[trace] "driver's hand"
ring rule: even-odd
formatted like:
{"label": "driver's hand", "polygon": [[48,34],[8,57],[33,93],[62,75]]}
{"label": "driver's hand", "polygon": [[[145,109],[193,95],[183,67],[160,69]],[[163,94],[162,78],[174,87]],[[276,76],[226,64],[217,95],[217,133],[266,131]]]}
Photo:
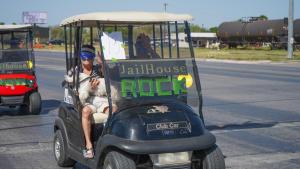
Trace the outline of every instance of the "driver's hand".
{"label": "driver's hand", "polygon": [[93,90],[97,88],[96,87],[100,84],[100,81],[94,78],[91,80],[91,87]]}

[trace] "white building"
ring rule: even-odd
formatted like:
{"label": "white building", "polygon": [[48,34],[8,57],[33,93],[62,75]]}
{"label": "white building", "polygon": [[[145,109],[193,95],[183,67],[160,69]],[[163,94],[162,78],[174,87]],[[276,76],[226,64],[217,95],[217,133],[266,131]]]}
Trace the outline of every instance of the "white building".
{"label": "white building", "polygon": [[[217,41],[217,37],[216,33],[204,32],[192,32],[191,34],[192,42],[194,47],[204,47],[208,48],[208,46],[212,43],[216,42]],[[185,33],[179,33],[178,35],[179,43],[179,47],[188,47],[187,38]],[[171,38],[173,46],[174,45],[176,45],[176,35],[174,32],[172,35],[171,33]]]}

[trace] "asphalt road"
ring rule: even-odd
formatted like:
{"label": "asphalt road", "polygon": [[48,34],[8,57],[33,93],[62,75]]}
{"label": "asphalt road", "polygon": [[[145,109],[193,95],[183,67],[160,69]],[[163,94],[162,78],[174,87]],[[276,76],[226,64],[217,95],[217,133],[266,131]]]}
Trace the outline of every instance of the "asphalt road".
{"label": "asphalt road", "polygon": [[[218,144],[226,157],[226,168],[235,169],[295,169],[300,168],[300,63],[254,64],[244,64],[209,62],[201,61],[198,63],[204,98],[204,106],[203,108],[206,126],[216,135]],[[57,114],[57,109],[63,97],[63,91],[60,86],[64,73],[64,53],[36,52],[37,64],[37,73],[40,90],[43,100],[43,107],[42,114],[37,116],[27,115],[18,115],[18,109],[9,109],[4,107],[0,107],[0,169],[5,169],[58,168],[54,159],[52,150],[53,128],[53,123],[54,119]],[[85,168],[78,164],[75,168]]]}

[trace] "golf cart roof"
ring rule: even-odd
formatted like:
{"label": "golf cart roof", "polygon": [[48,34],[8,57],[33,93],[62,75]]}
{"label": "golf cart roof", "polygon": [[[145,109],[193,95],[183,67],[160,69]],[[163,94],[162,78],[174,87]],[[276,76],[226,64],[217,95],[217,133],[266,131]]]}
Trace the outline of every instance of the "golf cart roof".
{"label": "golf cart roof", "polygon": [[70,17],[66,19],[61,22],[61,26],[63,26],[67,25],[81,21],[83,21],[83,26],[97,26],[97,22],[101,22],[101,24],[105,23],[106,24],[119,24],[126,23],[126,24],[130,23],[135,24],[156,23],[168,22],[179,21],[189,21],[193,19],[192,15],[184,14],[163,13],[155,12],[136,12],[130,11],[132,12],[101,12],[82,14]]}
{"label": "golf cart roof", "polygon": [[24,24],[22,25],[0,25],[0,32],[9,31],[15,31],[24,30],[32,27],[32,25],[28,24]]}

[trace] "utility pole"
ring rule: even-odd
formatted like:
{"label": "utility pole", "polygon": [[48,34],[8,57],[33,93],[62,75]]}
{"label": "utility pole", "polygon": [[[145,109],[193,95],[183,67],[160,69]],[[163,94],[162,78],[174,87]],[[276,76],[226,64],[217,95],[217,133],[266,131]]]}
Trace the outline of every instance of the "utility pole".
{"label": "utility pole", "polygon": [[168,4],[166,3],[162,4],[164,5],[164,11],[167,12],[167,8]]}
{"label": "utility pole", "polygon": [[[164,24],[163,29],[163,42],[165,42],[166,28],[166,24]],[[164,3],[163,6],[164,4],[164,11],[166,14],[167,10],[168,3]]]}
{"label": "utility pole", "polygon": [[293,46],[294,40],[293,33],[294,35],[293,30],[294,14],[294,0],[289,0],[289,9],[288,26],[288,59],[292,59],[293,57]]}

